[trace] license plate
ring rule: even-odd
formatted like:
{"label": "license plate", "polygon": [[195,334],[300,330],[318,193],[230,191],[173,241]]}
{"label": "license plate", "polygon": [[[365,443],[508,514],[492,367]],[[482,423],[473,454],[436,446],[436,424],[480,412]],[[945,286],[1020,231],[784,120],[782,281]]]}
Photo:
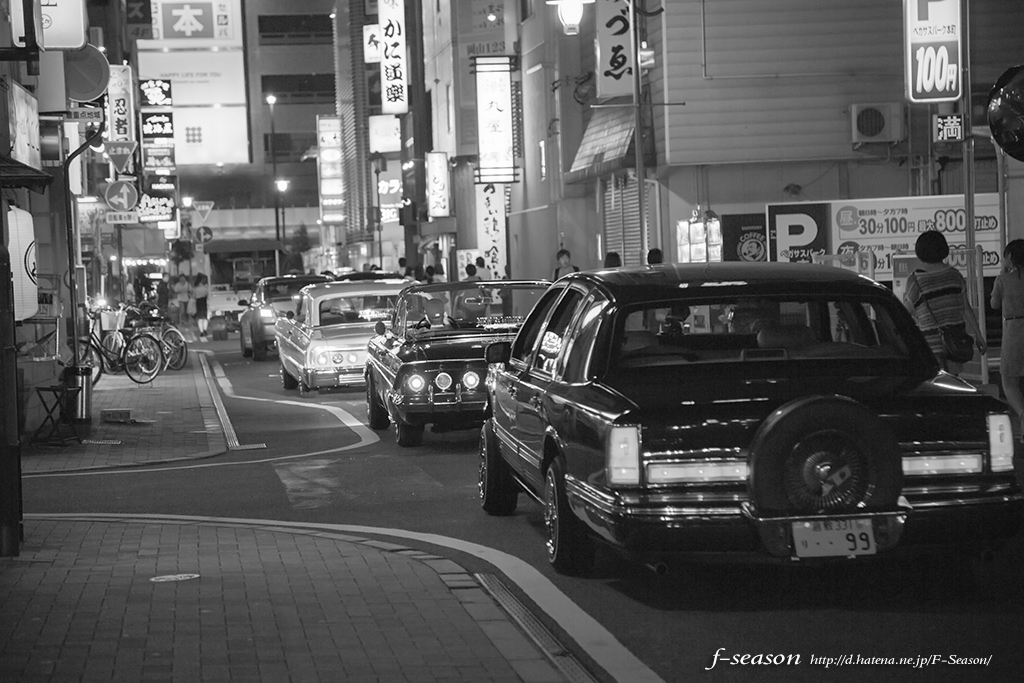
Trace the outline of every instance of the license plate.
{"label": "license plate", "polygon": [[795,553],[797,557],[827,557],[877,554],[871,519],[844,519],[842,520],[819,520],[793,523],[793,534]]}

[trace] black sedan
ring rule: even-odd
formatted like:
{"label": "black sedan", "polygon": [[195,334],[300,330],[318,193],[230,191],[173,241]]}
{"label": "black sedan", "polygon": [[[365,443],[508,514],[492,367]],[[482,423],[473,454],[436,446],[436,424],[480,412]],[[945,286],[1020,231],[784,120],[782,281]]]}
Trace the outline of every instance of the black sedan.
{"label": "black sedan", "polygon": [[310,274],[263,277],[258,283],[249,300],[239,300],[239,305],[245,308],[240,317],[240,350],[243,357],[251,357],[258,362],[266,360],[268,350],[276,346],[275,327],[277,319],[285,315],[289,311],[294,312],[300,297],[299,293],[305,286],[331,281],[326,276]]}
{"label": "black sedan", "polygon": [[415,285],[404,289],[389,325],[379,321],[376,336],[370,340],[367,353],[366,378],[369,427],[381,431],[395,421],[397,442],[402,446],[417,446],[421,444],[425,426],[430,423],[435,431],[480,427],[487,413],[487,397],[483,383],[488,370],[483,356],[485,348],[492,341],[512,338],[549,283],[541,281],[503,280]]}
{"label": "black sedan", "polygon": [[704,264],[609,270],[572,274],[550,286],[513,341],[490,344],[485,357],[492,364],[487,384],[492,414],[481,433],[479,484],[482,508],[491,515],[513,514],[522,490],[544,505],[548,558],[556,570],[572,574],[588,570],[599,542],[655,567],[676,556],[789,562],[856,561],[908,549],[972,552],[996,549],[1017,530],[1024,502],[1014,471],[1014,439],[1006,405],[940,369],[922,334],[897,298],[884,286],[842,269],[808,264]]}

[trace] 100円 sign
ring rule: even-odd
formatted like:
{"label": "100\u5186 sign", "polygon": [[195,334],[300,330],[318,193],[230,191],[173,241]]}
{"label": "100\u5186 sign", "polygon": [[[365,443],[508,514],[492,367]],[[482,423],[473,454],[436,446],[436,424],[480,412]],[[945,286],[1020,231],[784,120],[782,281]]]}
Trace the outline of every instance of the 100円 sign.
{"label": "100\u5186 sign", "polygon": [[904,0],[904,34],[906,91],[909,101],[916,103],[948,102],[960,99],[962,90],[961,66],[962,62],[962,38],[960,0]]}

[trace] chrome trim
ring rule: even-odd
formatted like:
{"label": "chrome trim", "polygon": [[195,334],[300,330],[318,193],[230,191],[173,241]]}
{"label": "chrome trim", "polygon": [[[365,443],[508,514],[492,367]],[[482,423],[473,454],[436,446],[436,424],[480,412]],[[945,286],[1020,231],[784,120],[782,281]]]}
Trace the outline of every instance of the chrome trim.
{"label": "chrome trim", "polygon": [[902,456],[932,456],[939,455],[988,454],[989,444],[987,440],[975,442],[951,442],[945,441],[923,442],[901,442],[899,446]]}
{"label": "chrome trim", "polygon": [[736,447],[732,448],[717,448],[687,449],[667,451],[648,451],[641,454],[644,459],[651,458],[662,460],[682,459],[691,460],[699,458],[706,460],[714,460],[735,461],[741,459],[745,461],[744,448]]}
{"label": "chrome trim", "polygon": [[955,508],[1008,503],[1024,502],[1024,493],[1013,493],[1011,494],[1001,494],[984,498],[964,499],[930,501],[926,500],[913,502],[914,510],[931,509],[944,507]]}
{"label": "chrome trim", "polygon": [[664,505],[657,507],[637,507],[619,497],[606,494],[566,473],[565,482],[567,495],[576,498],[582,503],[608,515],[621,514],[636,518],[669,518],[675,521],[692,519],[696,520],[711,517],[739,517],[741,513],[740,505],[715,508],[703,508],[672,505]]}

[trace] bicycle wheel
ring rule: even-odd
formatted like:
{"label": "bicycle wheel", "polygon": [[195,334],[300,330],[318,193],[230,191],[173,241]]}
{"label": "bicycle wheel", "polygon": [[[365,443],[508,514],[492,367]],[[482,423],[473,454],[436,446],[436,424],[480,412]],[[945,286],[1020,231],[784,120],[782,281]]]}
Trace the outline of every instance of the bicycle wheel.
{"label": "bicycle wheel", "polygon": [[122,360],[125,369],[130,379],[137,383],[150,383],[160,372],[164,366],[165,362],[161,344],[153,335],[146,333],[134,335],[126,345]]}
{"label": "bicycle wheel", "polygon": [[125,335],[119,330],[112,330],[104,335],[101,342],[102,346],[101,356],[104,366],[104,371],[110,374],[116,374],[125,370],[121,361],[125,347]]}
{"label": "bicycle wheel", "polygon": [[165,356],[166,367],[175,371],[183,369],[186,365],[188,356],[187,351],[187,344],[185,338],[177,328],[169,327],[162,333],[163,349]]}
{"label": "bicycle wheel", "polygon": [[91,383],[94,387],[99,380],[103,373],[103,356],[101,351],[95,347],[95,345],[81,338],[78,342],[78,362],[80,366],[86,366],[91,368]]}

